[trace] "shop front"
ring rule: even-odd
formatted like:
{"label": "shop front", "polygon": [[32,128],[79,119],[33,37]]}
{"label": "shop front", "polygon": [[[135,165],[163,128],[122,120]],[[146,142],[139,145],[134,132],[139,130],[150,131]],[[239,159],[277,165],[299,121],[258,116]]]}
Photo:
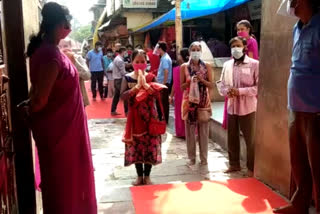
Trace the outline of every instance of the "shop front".
{"label": "shop front", "polygon": [[[237,35],[236,28],[237,22],[244,19],[248,20],[252,23],[254,35],[259,42],[260,37],[261,19],[261,0],[248,1],[246,0],[238,1],[231,3],[228,1],[213,1],[209,4],[196,0],[181,3],[181,12],[183,23],[183,46],[188,47],[194,41],[203,41],[210,50],[212,52],[207,54],[212,56],[205,57],[213,66],[215,80],[218,80],[221,74],[223,63],[231,57],[230,49],[228,44],[230,39]],[[151,22],[136,28],[132,35],[140,35],[144,32],[145,38],[149,43],[145,43],[145,47],[152,47],[159,41],[166,41],[169,47],[175,38],[171,39],[171,35],[175,36],[175,27],[174,23],[175,17],[175,9],[172,10]],[[216,101],[222,101],[225,99],[220,96],[216,88],[214,88],[213,99]]]}

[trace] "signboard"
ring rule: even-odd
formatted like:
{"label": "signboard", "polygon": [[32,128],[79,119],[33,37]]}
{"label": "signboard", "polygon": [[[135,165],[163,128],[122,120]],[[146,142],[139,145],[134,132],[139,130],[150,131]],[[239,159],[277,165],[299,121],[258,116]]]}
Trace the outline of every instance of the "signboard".
{"label": "signboard", "polygon": [[123,0],[123,8],[157,8],[157,6],[158,0]]}
{"label": "signboard", "polygon": [[261,0],[256,0],[251,2],[250,3],[249,1],[248,6],[250,13],[251,20],[254,20],[261,19]]}

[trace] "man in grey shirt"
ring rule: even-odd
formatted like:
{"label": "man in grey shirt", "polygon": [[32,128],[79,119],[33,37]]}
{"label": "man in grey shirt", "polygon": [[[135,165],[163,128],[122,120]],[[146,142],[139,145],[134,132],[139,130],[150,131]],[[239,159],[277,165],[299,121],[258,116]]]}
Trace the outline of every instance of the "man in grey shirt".
{"label": "man in grey shirt", "polygon": [[[120,113],[116,112],[117,106],[120,98],[120,94],[122,78],[124,77],[126,73],[125,68],[124,56],[126,52],[126,48],[125,47],[121,47],[119,50],[119,55],[114,59],[113,64],[113,69],[114,89],[114,95],[112,103],[111,114],[112,116],[120,115]],[[125,111],[127,114],[127,105],[125,105]]]}

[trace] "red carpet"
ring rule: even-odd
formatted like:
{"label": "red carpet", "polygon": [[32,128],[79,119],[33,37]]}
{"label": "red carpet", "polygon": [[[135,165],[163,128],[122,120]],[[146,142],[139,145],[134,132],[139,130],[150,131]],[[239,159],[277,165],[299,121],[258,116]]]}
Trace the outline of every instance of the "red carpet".
{"label": "red carpet", "polygon": [[215,181],[210,181],[196,182],[181,184],[169,184],[148,186],[134,187],[131,188],[131,192],[135,209],[137,214],[244,214],[248,213],[271,214],[273,208],[287,204],[282,198],[273,192],[263,184],[255,179],[250,178],[248,179],[234,179],[223,182]]}
{"label": "red carpet", "polygon": [[123,102],[120,100],[117,107],[117,112],[122,114],[121,115],[117,116],[111,116],[111,112],[112,98],[104,99],[106,100],[101,100],[98,91],[97,93],[97,97],[96,101],[92,101],[92,93],[90,90],[90,81],[87,81],[85,85],[86,85],[86,87],[90,102],[90,105],[86,107],[86,110],[88,119],[98,119],[117,118],[125,118],[125,116]]}

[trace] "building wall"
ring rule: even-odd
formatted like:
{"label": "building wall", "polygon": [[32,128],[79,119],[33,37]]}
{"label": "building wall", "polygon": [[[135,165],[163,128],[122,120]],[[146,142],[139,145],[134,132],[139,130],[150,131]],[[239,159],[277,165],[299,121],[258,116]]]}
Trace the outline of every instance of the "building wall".
{"label": "building wall", "polygon": [[[43,5],[43,1],[35,0],[24,0],[22,1],[23,9],[24,35],[25,41],[25,52],[27,49],[27,47],[29,43],[29,39],[32,34],[34,34],[38,33],[40,24],[41,9],[41,5]],[[36,209],[37,213],[41,213],[42,208],[41,197],[41,193],[37,191],[36,190],[36,195],[37,205],[36,203],[37,208]],[[29,75],[29,60],[28,59],[26,60],[28,73]],[[30,88],[30,78],[28,74],[27,76]],[[33,140],[32,144],[33,148],[32,150],[34,151],[34,148],[35,144]],[[33,155],[33,162],[35,162],[35,158]],[[30,17],[34,17],[31,20]]]}
{"label": "building wall", "polygon": [[144,46],[145,39],[144,34],[145,33],[141,33],[139,34],[135,34],[133,37],[133,45],[135,46],[139,44],[143,46]]}
{"label": "building wall", "polygon": [[[36,207],[32,153],[32,146],[29,128],[21,120],[15,106],[22,101],[28,98],[28,83],[27,79],[28,73],[26,64],[25,51],[30,34],[37,33],[39,25],[39,12],[38,7],[41,3],[37,0],[11,0],[9,1],[1,1],[2,7],[2,19],[1,21],[5,30],[2,32],[3,36],[3,43],[5,50],[5,62],[8,75],[10,79],[9,82],[9,102],[10,111],[9,111],[12,128],[12,141],[15,152],[14,160],[10,160],[10,162],[14,161],[15,166],[16,190],[18,199],[19,213],[36,213]],[[10,175],[10,180],[14,179],[14,177]]]}
{"label": "building wall", "polygon": [[120,10],[120,8],[122,4],[122,0],[114,0],[115,2],[115,10],[116,12],[119,8]]}
{"label": "building wall", "polygon": [[[226,40],[225,39],[224,37],[226,25],[225,18],[225,13],[223,12],[221,13],[217,13],[219,14],[212,15],[212,31],[217,33],[218,39],[222,41]],[[217,32],[221,32],[220,34]]]}
{"label": "building wall", "polygon": [[292,30],[295,20],[275,14],[276,13],[280,3],[278,0],[269,0],[267,1],[262,1],[262,28],[261,32],[260,65],[259,88],[256,130],[256,139],[255,144],[256,148],[255,171],[255,176],[285,195],[289,197],[290,191],[291,173],[288,138],[287,117],[287,82],[289,73],[292,44]]}
{"label": "building wall", "polygon": [[114,12],[114,1],[116,0],[106,0],[107,15],[108,16],[112,15]]}
{"label": "building wall", "polygon": [[[24,0],[22,1],[23,9],[24,34],[25,42],[25,52],[27,49],[27,47],[29,43],[30,36],[33,34],[37,34],[39,30],[40,22],[41,11],[40,6],[40,1],[38,0]],[[29,74],[29,72],[29,66],[27,66],[28,71]],[[28,76],[28,82],[29,80],[29,75]],[[28,65],[28,59],[27,61],[27,65]],[[30,17],[33,17],[31,20]]]}
{"label": "building wall", "polygon": [[153,20],[153,18],[152,13],[147,13],[125,12],[124,11],[123,16],[127,18],[127,27],[128,29],[132,29],[140,26],[152,20]]}
{"label": "building wall", "polygon": [[[39,28],[39,15],[41,14],[40,11],[40,5],[39,0],[24,0],[22,1],[23,5],[23,14],[24,24],[25,42],[26,46],[27,46],[29,42],[29,38],[31,34],[34,34],[38,32]],[[32,19],[30,18],[31,16],[32,18]]]}

